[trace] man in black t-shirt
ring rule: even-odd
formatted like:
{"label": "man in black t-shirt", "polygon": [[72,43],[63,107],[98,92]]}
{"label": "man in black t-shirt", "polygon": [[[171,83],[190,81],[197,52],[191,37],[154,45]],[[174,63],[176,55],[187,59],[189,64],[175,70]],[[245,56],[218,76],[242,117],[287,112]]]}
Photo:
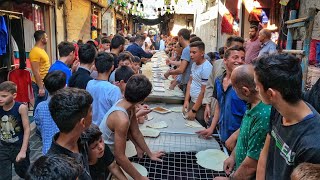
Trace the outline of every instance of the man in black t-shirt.
{"label": "man in black t-shirt", "polygon": [[290,179],[290,175],[296,166],[303,162],[307,162],[316,164],[320,164],[320,133],[318,133],[320,126],[320,116],[316,110],[309,104],[302,100],[302,71],[299,59],[293,56],[284,54],[276,54],[278,55],[263,56],[254,63],[255,69],[255,78],[256,87],[264,103],[272,105],[274,108],[271,114],[270,122],[271,130],[267,136],[264,147],[259,158],[257,173],[257,179],[279,179],[283,180]]}
{"label": "man in black t-shirt", "polygon": [[108,176],[110,171],[118,180],[125,180],[127,179],[120,168],[116,163],[114,159],[114,157],[108,146],[104,144],[104,140],[102,138],[102,133],[99,129],[99,127],[93,124],[91,124],[91,126],[87,129],[83,135],[87,140],[89,148],[88,155],[90,174],[93,180],[105,180]]}

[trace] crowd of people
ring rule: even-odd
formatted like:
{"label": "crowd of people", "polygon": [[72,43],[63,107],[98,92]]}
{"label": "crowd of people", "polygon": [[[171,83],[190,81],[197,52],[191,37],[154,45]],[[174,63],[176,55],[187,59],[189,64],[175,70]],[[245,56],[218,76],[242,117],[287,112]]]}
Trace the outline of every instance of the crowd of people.
{"label": "crowd of people", "polygon": [[165,51],[169,58],[164,61],[171,68],[163,74],[163,78],[173,77],[169,88],[173,89],[177,86],[184,92],[185,98],[182,110],[187,120],[197,120],[205,129],[197,132],[202,138],[209,138],[214,133],[218,133],[223,144],[228,150],[229,156],[224,163],[224,170],[228,177],[215,177],[215,179],[320,179],[320,145],[319,139],[320,120],[318,99],[319,95],[319,80],[309,92],[302,92],[302,72],[299,59],[292,55],[277,53],[276,45],[271,39],[271,32],[266,29],[258,30],[258,26],[250,26],[249,39],[245,41],[242,37],[230,36],[218,51],[206,53],[206,47],[201,38],[186,29],[181,29],[176,37],[161,35],[153,37],[147,33],[124,36],[120,34],[77,44],[65,41],[58,45],[60,59],[50,66],[49,57],[44,49],[47,42],[47,34],[43,31],[36,31],[34,35],[36,44],[29,54],[33,74],[32,83],[35,100],[33,117],[42,142],[42,156],[30,165],[29,146],[30,129],[27,106],[20,102],[16,102],[15,98],[19,90],[14,82],[6,81],[0,84],[0,116],[1,120],[0,149],[0,179],[12,179],[12,163],[16,172],[22,179],[106,179],[110,173],[119,180],[127,179],[123,171],[135,179],[149,179],[142,176],[125,155],[126,141],[130,138],[136,149],[138,158],[147,155],[152,161],[160,161],[165,152],[160,151],[152,152],[147,145],[139,128],[152,110],[143,101],[151,93],[152,85],[148,78],[142,74],[140,67],[149,60],[157,50]]}

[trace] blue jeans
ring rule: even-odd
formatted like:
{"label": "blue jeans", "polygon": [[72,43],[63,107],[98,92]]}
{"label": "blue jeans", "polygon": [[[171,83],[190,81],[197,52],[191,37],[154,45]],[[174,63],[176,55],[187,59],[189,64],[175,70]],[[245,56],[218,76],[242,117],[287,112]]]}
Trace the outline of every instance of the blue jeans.
{"label": "blue jeans", "polygon": [[20,144],[16,144],[6,143],[0,142],[0,180],[11,180],[12,178],[12,163],[14,166],[15,171],[19,177],[24,178],[30,164],[30,161],[29,156],[30,150],[28,149],[26,154],[26,158],[20,161],[21,162],[16,162],[16,157],[20,151],[22,145]]}
{"label": "blue jeans", "polygon": [[41,97],[39,95],[38,97],[39,89],[38,85],[34,82],[32,82],[32,86],[35,100],[33,114],[36,108],[39,103],[46,100],[48,96],[48,93],[46,89],[45,91],[45,95]]}

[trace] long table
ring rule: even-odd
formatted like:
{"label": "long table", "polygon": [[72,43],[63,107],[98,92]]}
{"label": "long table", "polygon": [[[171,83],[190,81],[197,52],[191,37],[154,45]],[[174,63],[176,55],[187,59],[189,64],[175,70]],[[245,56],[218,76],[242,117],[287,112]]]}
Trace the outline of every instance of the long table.
{"label": "long table", "polygon": [[[182,91],[176,86],[174,90],[169,90],[170,83],[172,79],[170,76],[169,79],[165,79],[163,75],[169,68],[165,63],[166,58],[168,58],[168,57],[163,50],[159,52],[155,53],[153,57],[152,56],[151,61],[144,64],[141,70],[144,75],[149,78],[153,85],[153,89],[151,94],[147,97],[146,101],[178,104],[182,104],[184,100],[184,95]],[[163,88],[162,89],[160,85],[158,84],[163,84]],[[159,88],[163,90],[159,92]]]}

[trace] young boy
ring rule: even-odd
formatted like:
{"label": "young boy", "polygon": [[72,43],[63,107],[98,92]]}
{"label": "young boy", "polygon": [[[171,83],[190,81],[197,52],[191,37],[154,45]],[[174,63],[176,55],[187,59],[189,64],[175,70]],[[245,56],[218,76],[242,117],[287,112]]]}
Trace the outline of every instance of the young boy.
{"label": "young boy", "polygon": [[107,178],[110,172],[119,180],[125,180],[127,179],[120,168],[115,161],[112,153],[107,145],[105,145],[101,135],[102,135],[102,133],[99,129],[99,127],[93,124],[91,124],[91,126],[85,131],[84,136],[87,138],[89,149],[88,153],[90,173],[92,179],[97,180],[103,180]]}
{"label": "young boy", "polygon": [[132,68],[134,70],[135,74],[141,74],[142,73],[140,69],[141,67],[141,60],[138,56],[134,56]]}
{"label": "young boy", "polygon": [[28,114],[28,110],[27,106],[18,102],[15,102],[14,98],[17,96],[17,91],[16,84],[10,81],[6,81],[0,84],[0,129],[1,127],[0,136],[0,180],[8,180],[12,179],[12,164],[14,164],[15,172],[23,179],[30,164],[29,155],[29,151],[28,146],[30,134],[30,128]]}
{"label": "young boy", "polygon": [[278,55],[263,56],[254,63],[254,77],[256,88],[259,93],[261,98],[264,103],[272,105],[275,109],[275,113],[271,113],[270,124],[271,130],[268,132],[264,147],[259,158],[257,174],[257,179],[290,179],[290,175],[295,167],[301,163],[306,162],[316,164],[320,164],[320,135],[319,131],[320,127],[320,114],[310,105],[302,100],[302,70],[299,59],[294,56],[285,54],[276,54]]}
{"label": "young boy", "polygon": [[112,55],[105,52],[100,52],[96,58],[95,59],[95,66],[98,72],[98,76],[95,80],[90,80],[87,85],[86,90],[92,95],[93,99],[92,111],[93,115],[92,114],[93,123],[99,126],[105,114],[121,97],[121,92],[119,88],[109,82],[108,81],[109,76],[112,71],[114,66],[113,67],[114,60]]}
{"label": "young boy", "polygon": [[60,130],[58,128],[51,116],[49,109],[49,103],[51,98],[54,94],[54,93],[60,89],[64,88],[66,85],[66,76],[64,72],[56,70],[56,71],[49,72],[45,77],[44,80],[44,84],[49,93],[49,96],[46,101],[41,102],[37,107],[34,114],[34,120],[36,124],[38,130],[40,131],[42,140],[42,152],[45,156],[47,153],[51,146],[53,136]]}
{"label": "young boy", "polygon": [[131,53],[129,52],[123,52],[121,53],[120,53],[118,57],[119,67],[111,73],[110,77],[109,78],[109,82],[114,83],[115,81],[115,71],[122,66],[127,66],[131,68],[132,68],[133,62],[133,57]]}
{"label": "young boy", "polygon": [[91,105],[93,101],[92,96],[86,91],[82,89],[72,88],[66,88],[57,91],[51,99],[49,104],[49,108],[51,115],[53,119],[60,131],[53,137],[53,141],[51,147],[48,152],[49,155],[54,154],[63,154],[75,158],[75,160],[83,165],[84,169],[79,177],[80,180],[85,179],[92,179],[89,172],[88,157],[88,146],[84,138],[81,138],[80,135],[91,125],[92,119],[92,107]]}
{"label": "young boy", "polygon": [[[134,74],[133,70],[129,67],[127,66],[122,66],[116,70],[115,77],[116,83],[117,85],[120,89],[122,94],[124,94],[126,84],[131,76],[135,75]],[[136,116],[139,123],[139,124],[143,124],[146,119],[148,118],[147,114],[151,112],[151,110],[148,105],[144,105],[138,104],[136,106]]]}
{"label": "young boy", "polygon": [[206,127],[206,123],[204,119],[204,111],[205,107],[201,105],[203,99],[206,86],[212,67],[211,63],[204,58],[205,51],[205,47],[204,43],[200,41],[197,41],[190,44],[190,56],[193,62],[191,69],[191,75],[187,87],[186,95],[183,108],[183,113],[186,109],[188,110],[187,117],[188,119],[192,120],[196,119],[203,127]]}
{"label": "young boy", "polygon": [[35,161],[31,166],[26,175],[26,180],[58,180],[56,179],[63,180],[76,180],[80,175],[83,170],[83,165],[77,162],[76,162],[74,158],[69,157],[65,155],[51,155],[47,156],[42,156]]}
{"label": "young boy", "polygon": [[165,154],[162,152],[151,152],[146,143],[143,136],[140,131],[137,121],[136,114],[136,104],[141,102],[151,93],[152,85],[148,79],[143,75],[133,75],[128,81],[125,88],[124,94],[124,98],[120,100],[108,111],[100,125],[100,128],[103,134],[103,138],[105,142],[110,148],[114,152],[115,158],[117,162],[123,169],[126,172],[134,179],[148,179],[142,176],[133,166],[128,159],[125,154],[126,145],[127,137],[129,136],[132,142],[148,155],[151,160],[162,161],[158,158]]}

